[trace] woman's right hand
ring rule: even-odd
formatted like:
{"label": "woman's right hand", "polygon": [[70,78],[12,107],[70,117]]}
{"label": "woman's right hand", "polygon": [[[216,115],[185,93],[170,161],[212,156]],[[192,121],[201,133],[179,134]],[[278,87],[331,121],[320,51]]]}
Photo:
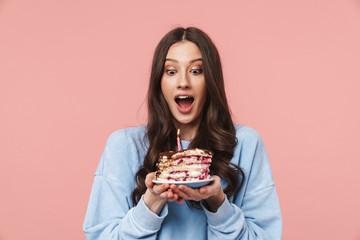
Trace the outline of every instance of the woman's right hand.
{"label": "woman's right hand", "polygon": [[149,209],[156,214],[159,214],[164,205],[165,205],[166,201],[178,201],[178,202],[182,203],[183,200],[179,198],[177,194],[173,193],[172,189],[171,189],[169,184],[166,183],[159,185],[154,184],[152,181],[155,177],[155,172],[152,172],[146,175],[145,183],[147,187],[147,189],[144,195],[144,202]]}

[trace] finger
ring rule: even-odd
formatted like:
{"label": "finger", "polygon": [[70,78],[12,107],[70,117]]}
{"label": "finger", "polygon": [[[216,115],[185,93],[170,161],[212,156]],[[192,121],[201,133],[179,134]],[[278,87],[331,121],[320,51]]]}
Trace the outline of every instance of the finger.
{"label": "finger", "polygon": [[170,202],[177,201],[178,201],[179,198],[177,194],[173,194],[173,197],[167,200]]}
{"label": "finger", "polygon": [[152,188],[154,185],[155,184],[151,181],[155,178],[155,172],[152,172],[146,175],[145,184],[148,188]]}
{"label": "finger", "polygon": [[180,185],[178,188],[183,192],[188,195],[192,195],[196,194],[196,190],[187,186],[183,185]]}
{"label": "finger", "polygon": [[179,187],[175,192],[179,197],[180,198],[187,200],[193,200],[190,195],[189,196],[186,192],[182,191]]}
{"label": "finger", "polygon": [[221,185],[221,178],[219,176],[215,175],[211,176],[215,179],[214,180],[210,185],[210,186],[213,185],[218,185],[216,184]]}
{"label": "finger", "polygon": [[201,199],[206,199],[219,193],[219,192],[223,192],[223,190],[221,184],[221,178],[215,175],[211,177],[215,178],[214,179],[214,181],[210,184],[206,186],[201,187],[199,190],[199,192]]}
{"label": "finger", "polygon": [[160,195],[161,197],[169,199],[172,199],[174,195],[171,191],[164,191],[166,192],[162,192]]}
{"label": "finger", "polygon": [[165,183],[167,184],[155,185],[154,184],[153,190],[156,194],[160,194],[166,191],[167,191],[168,187],[169,189],[169,184]]}
{"label": "finger", "polygon": [[206,187],[201,187],[199,190],[200,193],[203,194],[207,193],[208,191]]}
{"label": "finger", "polygon": [[214,193],[217,187],[218,189],[219,185],[217,184],[213,184],[215,185],[210,185],[204,186],[200,188],[199,189],[199,193],[203,195],[210,195]]}
{"label": "finger", "polygon": [[174,193],[173,198],[168,200],[169,201],[173,202],[171,201],[177,201],[178,203],[183,204],[184,201],[183,198],[180,197],[177,193],[173,192]]}
{"label": "finger", "polygon": [[219,176],[215,175],[210,176],[215,179],[214,180],[211,184],[204,186],[199,189],[199,192],[202,194],[210,194],[210,195],[215,192],[216,188],[220,187],[221,185],[221,180]]}
{"label": "finger", "polygon": [[178,203],[183,204],[184,203],[184,199],[182,198],[181,198],[177,200]]}
{"label": "finger", "polygon": [[174,193],[178,193],[180,191],[178,187],[179,186],[177,186],[173,184],[169,186],[171,187],[168,189],[171,189]]}
{"label": "finger", "polygon": [[155,178],[155,172],[152,172],[146,175],[146,179],[151,179],[151,180]]}
{"label": "finger", "polygon": [[172,190],[173,194],[174,192],[174,200],[175,198],[177,202],[181,204],[183,204],[184,200],[182,196],[183,196],[187,195],[181,191],[175,184],[171,184],[169,189]]}
{"label": "finger", "polygon": [[170,187],[172,190],[177,190],[178,186],[174,185],[176,184],[171,184]]}
{"label": "finger", "polygon": [[179,189],[185,194],[179,193],[178,193],[180,197],[184,198],[186,200],[190,200],[199,201],[203,199],[206,199],[212,194],[210,193],[214,191],[207,189],[210,187],[205,187],[201,189],[193,189],[189,187],[185,186],[179,186]]}
{"label": "finger", "polygon": [[151,181],[153,180],[147,179],[146,178],[145,183],[146,187],[149,188],[153,188],[154,187],[154,183]]}
{"label": "finger", "polygon": [[200,188],[199,190],[200,198],[202,199],[206,199],[211,196],[215,194],[216,193],[216,189],[213,187],[203,187],[205,188]]}
{"label": "finger", "polygon": [[178,200],[179,196],[177,195],[179,194],[173,193],[173,198],[174,200]]}

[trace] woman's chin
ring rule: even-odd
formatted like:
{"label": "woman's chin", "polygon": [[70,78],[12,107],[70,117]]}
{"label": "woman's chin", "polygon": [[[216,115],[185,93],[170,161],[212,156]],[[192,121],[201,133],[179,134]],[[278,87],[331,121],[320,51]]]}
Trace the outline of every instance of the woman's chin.
{"label": "woman's chin", "polygon": [[191,119],[183,119],[175,118],[176,123],[180,125],[187,125],[191,124],[192,120],[191,122]]}
{"label": "woman's chin", "polygon": [[199,123],[198,119],[197,119],[194,117],[186,117],[188,118],[180,117],[175,117],[175,120],[178,125],[187,126],[194,126],[198,124]]}

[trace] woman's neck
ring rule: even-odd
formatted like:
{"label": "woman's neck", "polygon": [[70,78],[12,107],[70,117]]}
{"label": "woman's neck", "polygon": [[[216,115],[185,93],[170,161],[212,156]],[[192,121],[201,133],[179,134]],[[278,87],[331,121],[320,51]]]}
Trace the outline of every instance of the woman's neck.
{"label": "woman's neck", "polygon": [[181,140],[190,141],[191,141],[195,138],[199,128],[199,124],[193,125],[188,124],[184,125],[183,125],[179,123],[175,123],[175,127],[178,129],[180,129],[180,134]]}

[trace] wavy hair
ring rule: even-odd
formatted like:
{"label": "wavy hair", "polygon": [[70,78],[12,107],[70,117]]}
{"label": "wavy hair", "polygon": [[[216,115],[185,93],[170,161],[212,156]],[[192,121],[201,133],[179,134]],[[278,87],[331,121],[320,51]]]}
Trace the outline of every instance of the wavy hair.
{"label": "wavy hair", "polygon": [[[145,179],[147,174],[156,171],[156,164],[158,160],[159,153],[175,149],[176,145],[176,130],[170,110],[161,90],[161,80],[163,75],[166,56],[171,45],[178,42],[186,40],[194,43],[199,47],[202,57],[203,67],[206,89],[206,100],[203,111],[202,119],[197,133],[190,146],[209,150],[213,152],[213,157],[210,169],[211,174],[217,175],[222,179],[226,181],[227,185],[224,191],[228,198],[234,195],[241,189],[244,179],[244,173],[240,167],[230,162],[233,156],[234,149],[237,143],[234,126],[226,98],[221,63],[218,51],[212,41],[204,32],[197,28],[193,27],[187,28],[177,28],[166,34],[158,44],[153,57],[147,100],[148,106],[148,119],[146,136],[149,146],[143,164],[135,175],[136,187],[132,194],[132,200],[136,205],[146,190]],[[189,201],[192,206],[199,207],[198,203],[193,201]]]}

